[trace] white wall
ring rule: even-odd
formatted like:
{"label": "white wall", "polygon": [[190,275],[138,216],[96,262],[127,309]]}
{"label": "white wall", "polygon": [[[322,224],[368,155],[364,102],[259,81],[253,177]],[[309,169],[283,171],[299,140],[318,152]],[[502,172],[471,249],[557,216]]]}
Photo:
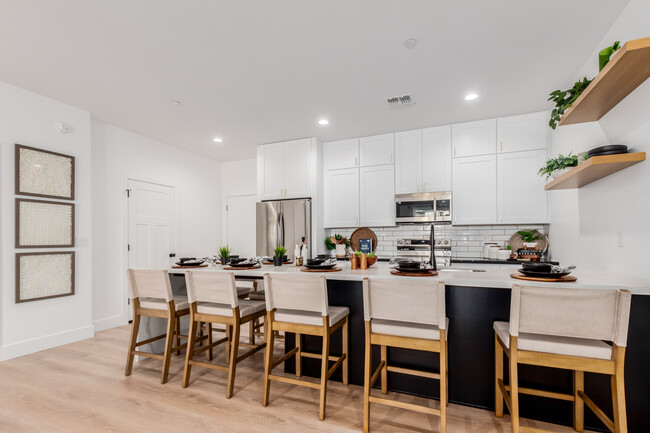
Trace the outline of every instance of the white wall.
{"label": "white wall", "polygon": [[[597,269],[650,277],[650,267],[646,266],[647,258],[646,246],[650,238],[650,162],[645,161],[576,190],[551,192],[551,217],[550,236],[553,258],[567,264],[572,263],[587,269]],[[604,144],[625,144],[633,151],[650,152],[650,81],[649,79],[598,121],[587,124],[560,127],[552,134],[551,154],[583,151]],[[607,34],[575,76],[575,80],[586,76],[592,79],[598,72],[598,51],[619,39],[622,43],[629,40],[647,37],[650,26],[650,2],[643,0],[631,0]]]}
{"label": "white wall", "polygon": [[[257,167],[256,158],[228,162],[222,163],[222,207],[221,212],[223,224],[222,231],[222,238],[226,243],[227,237],[227,216],[225,208],[228,198],[234,196],[255,195],[257,191]],[[255,230],[254,226],[250,229]]]}
{"label": "white wall", "polygon": [[128,178],[171,186],[175,188],[177,232],[176,251],[177,257],[188,256],[202,257],[215,254],[221,242],[222,213],[221,163],[206,157],[138,135],[92,119],[92,141],[93,195],[96,199],[93,203],[93,232],[95,251],[93,258],[93,318],[97,331],[126,323],[128,316],[125,271],[128,265],[127,249],[127,200],[125,192]]}
{"label": "white wall", "polygon": [[[76,238],[91,236],[91,170],[90,113],[81,110],[7,84],[0,82],[0,281],[0,361],[93,336],[92,316],[91,265],[91,247],[76,248],[76,266],[75,295],[18,304],[15,303],[15,261],[14,234],[14,148],[16,143],[32,146],[75,156],[76,184],[75,204]],[[64,121],[73,126],[74,130],[71,134],[61,134],[54,128],[57,121]]]}

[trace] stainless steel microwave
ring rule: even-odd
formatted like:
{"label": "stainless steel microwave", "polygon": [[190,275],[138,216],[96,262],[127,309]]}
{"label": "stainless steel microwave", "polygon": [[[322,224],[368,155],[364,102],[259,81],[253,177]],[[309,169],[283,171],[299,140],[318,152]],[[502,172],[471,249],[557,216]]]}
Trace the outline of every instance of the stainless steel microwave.
{"label": "stainless steel microwave", "polygon": [[399,194],[395,196],[396,223],[418,224],[435,223],[451,223],[452,219],[451,192],[432,192],[428,193]]}

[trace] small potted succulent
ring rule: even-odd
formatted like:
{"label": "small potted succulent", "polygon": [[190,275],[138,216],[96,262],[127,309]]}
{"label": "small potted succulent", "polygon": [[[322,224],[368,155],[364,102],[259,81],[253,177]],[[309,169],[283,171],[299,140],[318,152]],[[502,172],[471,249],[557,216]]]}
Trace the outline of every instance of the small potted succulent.
{"label": "small potted succulent", "polygon": [[223,246],[219,248],[219,258],[220,260],[222,265],[227,265],[229,260],[231,250],[226,246]]}
{"label": "small potted succulent", "polygon": [[277,246],[274,250],[274,255],[273,260],[274,266],[282,266],[282,263],[287,252],[287,249],[283,246]]}
{"label": "small potted succulent", "polygon": [[529,231],[520,231],[516,232],[520,235],[525,249],[537,249],[538,244],[536,241],[542,238],[541,234],[539,233],[537,229],[533,229]]}
{"label": "small potted succulent", "polygon": [[335,250],[336,257],[343,258],[346,256],[346,248],[350,246],[349,240],[339,234],[335,234],[325,239],[325,243],[328,250]]}

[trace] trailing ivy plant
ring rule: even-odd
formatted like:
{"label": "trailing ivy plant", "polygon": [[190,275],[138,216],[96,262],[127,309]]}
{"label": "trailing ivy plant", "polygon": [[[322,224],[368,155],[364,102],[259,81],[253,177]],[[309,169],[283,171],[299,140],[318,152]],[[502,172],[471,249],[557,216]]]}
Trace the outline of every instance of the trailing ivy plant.
{"label": "trailing ivy plant", "polygon": [[570,152],[568,156],[564,156],[560,153],[557,158],[549,159],[543,167],[539,169],[538,174],[541,176],[545,175],[547,180],[553,171],[559,170],[568,167],[573,167],[578,165],[578,156],[573,154],[572,156]]}
{"label": "trailing ivy plant", "polygon": [[563,114],[573,103],[587,87],[592,81],[584,77],[583,79],[576,82],[572,88],[564,91],[556,90],[550,93],[549,101],[555,102],[556,106],[552,111],[549,126],[553,129],[555,129]]}

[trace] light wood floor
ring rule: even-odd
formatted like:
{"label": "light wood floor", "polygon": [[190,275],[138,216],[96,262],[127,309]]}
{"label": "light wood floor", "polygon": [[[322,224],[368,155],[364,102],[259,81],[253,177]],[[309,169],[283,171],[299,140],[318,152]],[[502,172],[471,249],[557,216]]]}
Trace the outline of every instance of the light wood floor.
{"label": "light wood floor", "polygon": [[[124,377],[124,370],[129,328],[125,326],[97,333],[94,338],[0,363],[0,432],[173,432],[177,431],[192,432],[362,432],[363,399],[361,387],[330,382],[328,389],[327,419],[318,421],[318,390],[272,382],[270,404],[265,408],[261,406],[263,374],[263,351],[239,363],[233,399],[225,399],[226,374],[194,366],[190,387],[181,389],[183,356],[172,358],[169,383],[160,385],[160,360],[146,360],[135,364],[132,376]],[[376,405],[371,408],[371,432],[438,432],[438,418],[393,408]],[[462,433],[510,432],[508,415],[499,420],[490,412],[451,404],[448,413],[448,431]],[[571,432],[573,429],[524,420],[523,425],[542,427],[559,432]],[[218,349],[216,358],[223,363],[223,349]],[[282,350],[281,343],[274,348],[278,354]],[[412,397],[399,398],[412,401]]]}

